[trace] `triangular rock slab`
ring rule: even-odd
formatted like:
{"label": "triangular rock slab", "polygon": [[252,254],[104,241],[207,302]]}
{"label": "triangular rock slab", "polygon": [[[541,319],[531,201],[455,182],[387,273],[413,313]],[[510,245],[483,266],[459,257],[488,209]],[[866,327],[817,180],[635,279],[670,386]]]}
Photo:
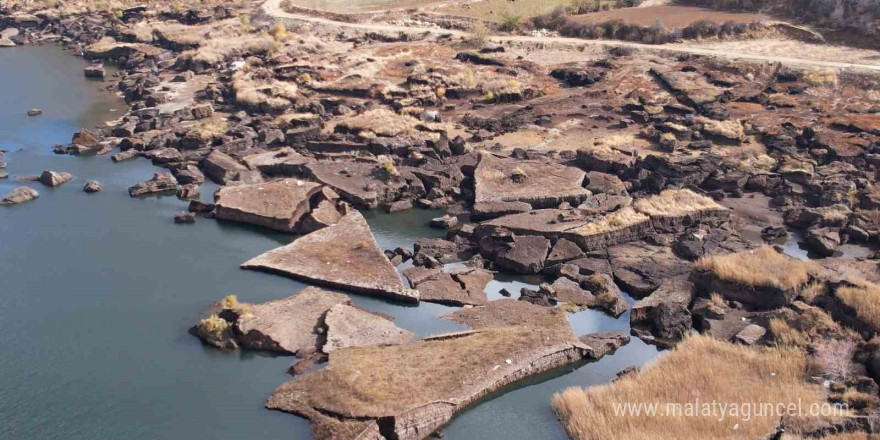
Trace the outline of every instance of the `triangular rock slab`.
{"label": "triangular rock slab", "polygon": [[352,306],[344,304],[339,304],[330,309],[327,313],[324,321],[327,328],[327,338],[322,350],[326,353],[342,348],[358,346],[384,346],[404,344],[410,341],[415,335],[411,332],[397,327],[391,320]]}
{"label": "triangular rock slab", "polygon": [[355,211],[345,216],[336,224],[301,237],[290,244],[270,251],[242,264],[241,268],[270,271],[308,282],[354,292],[418,303],[419,297],[418,292],[405,287],[395,268],[385,255],[375,239],[366,220],[359,212]]}
{"label": "triangular rock slab", "polygon": [[247,348],[294,354],[300,350],[313,350],[318,348],[320,334],[317,330],[323,317],[336,305],[351,304],[351,299],[346,295],[335,293],[312,287],[309,287],[290,297],[261,304],[249,305],[251,311],[239,318],[237,325],[242,334],[242,345]]}

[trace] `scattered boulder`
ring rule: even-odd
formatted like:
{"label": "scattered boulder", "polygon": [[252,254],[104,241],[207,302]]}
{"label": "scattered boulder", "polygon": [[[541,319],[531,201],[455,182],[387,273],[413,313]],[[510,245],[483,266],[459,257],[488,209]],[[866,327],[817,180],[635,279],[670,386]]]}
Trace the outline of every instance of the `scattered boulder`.
{"label": "scattered boulder", "polygon": [[72,179],[72,175],[69,173],[61,172],[57,172],[46,170],[39,177],[38,181],[49,187],[56,187],[68,182]]}
{"label": "scattered boulder", "polygon": [[610,332],[595,333],[584,335],[578,338],[582,343],[590,347],[587,357],[594,360],[599,359],[615,351],[630,342],[630,336],[619,332]]}
{"label": "scattered boulder", "polygon": [[35,190],[29,187],[22,186],[15,189],[0,200],[0,205],[10,205],[23,203],[37,199],[39,197],[39,193]]}
{"label": "scattered boulder", "polygon": [[692,320],[689,306],[694,297],[693,284],[686,280],[665,280],[656,291],[649,296],[638,301],[633,305],[630,317],[630,323],[633,328],[643,328],[656,337],[668,340],[679,340],[691,330]]}
{"label": "scattered boulder", "polygon": [[805,232],[805,243],[809,250],[822,257],[828,257],[832,256],[840,245],[842,240],[839,231],[833,228],[812,228]]}
{"label": "scattered boulder", "polygon": [[767,333],[767,329],[755,324],[750,324],[736,334],[735,339],[736,341],[746,345],[756,345],[763,337]]}
{"label": "scattered boulder", "polygon": [[139,197],[149,195],[168,193],[176,193],[178,189],[178,182],[172,174],[168,173],[154,173],[154,176],[149,180],[140,183],[129,188],[129,193],[131,197]]}
{"label": "scattered boulder", "polygon": [[265,253],[242,264],[242,268],[263,270],[282,274],[294,278],[360,293],[371,294],[411,302],[418,302],[419,297],[418,292],[405,288],[395,268],[384,254],[375,239],[364,217],[359,212],[355,211],[340,219],[336,224],[298,238],[290,244]]}
{"label": "scattered boulder", "polygon": [[609,275],[597,273],[589,277],[584,286],[595,295],[595,303],[589,307],[603,310],[613,317],[618,317],[627,311],[629,306],[620,290]]}
{"label": "scattered boulder", "polygon": [[615,279],[622,289],[632,296],[638,298],[644,297],[655,291],[666,280],[688,278],[694,263],[678,258],[670,247],[658,246],[642,243],[629,243],[608,248],[609,259]]}
{"label": "scattered boulder", "polygon": [[202,160],[202,168],[205,174],[214,182],[221,185],[227,185],[228,183],[239,179],[241,173],[250,171],[243,165],[230,156],[218,150],[214,150],[206,157]]}
{"label": "scattered boulder", "polygon": [[94,64],[96,65],[91,65],[84,68],[84,76],[88,78],[93,78],[102,79],[106,76],[106,72],[102,64]]}
{"label": "scattered boulder", "polygon": [[175,215],[173,220],[175,224],[191,224],[195,223],[196,218],[195,213],[191,212],[182,212],[184,213],[179,213]]}
{"label": "scattered boulder", "polygon": [[496,265],[500,268],[514,272],[524,274],[534,274],[539,273],[543,270],[546,258],[550,249],[550,240],[540,236],[516,236],[509,248],[500,252],[495,259]]}
{"label": "scattered boulder", "polygon": [[100,192],[102,188],[99,182],[98,182],[94,180],[89,180],[86,184],[83,189],[84,192],[89,193],[95,193]]}

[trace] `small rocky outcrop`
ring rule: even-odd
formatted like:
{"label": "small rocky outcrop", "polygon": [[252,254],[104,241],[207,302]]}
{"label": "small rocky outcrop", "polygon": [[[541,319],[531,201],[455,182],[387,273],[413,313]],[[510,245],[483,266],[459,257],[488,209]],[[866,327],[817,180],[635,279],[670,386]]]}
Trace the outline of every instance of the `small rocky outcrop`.
{"label": "small rocky outcrop", "polygon": [[[649,296],[638,301],[633,305],[630,317],[630,325],[640,334],[647,334],[668,341],[677,341],[690,331],[692,324],[692,318],[689,308],[694,296],[693,284],[686,280],[664,280],[658,289]],[[648,338],[650,343],[654,338]]]}
{"label": "small rocky outcrop", "polygon": [[412,302],[418,302],[418,292],[405,288],[396,270],[377,243],[365,219],[359,212],[355,211],[342,218],[336,224],[301,237],[289,244],[263,254],[242,264],[241,268],[263,270],[277,273],[299,279],[355,292],[369,294]]}
{"label": "small rocky outcrop", "polygon": [[612,247],[608,249],[608,254],[615,279],[622,289],[634,297],[639,298],[649,295],[656,290],[664,281],[672,279],[686,279],[693,267],[692,262],[678,258],[670,247],[638,243],[631,243]]}
{"label": "small rocky outcrop", "polygon": [[129,193],[131,197],[138,197],[152,195],[171,193],[175,193],[179,190],[178,182],[172,174],[168,173],[155,173],[151,179],[140,183],[129,188]]}
{"label": "small rocky outcrop", "polygon": [[99,182],[94,180],[89,180],[83,188],[83,191],[87,193],[95,193],[99,192],[103,189],[102,188]]}
{"label": "small rocky outcrop", "polygon": [[772,309],[791,304],[802,287],[811,280],[810,270],[807,264],[780,253],[773,248],[765,247],[760,249],[701,259],[696,266],[691,278],[700,293],[706,296],[712,293],[717,293],[728,299],[737,301],[759,309]]}
{"label": "small rocky outcrop", "polygon": [[19,204],[34,200],[39,197],[39,193],[35,190],[29,187],[22,186],[15,189],[0,200],[0,205],[8,205]]}
{"label": "small rocky outcrop", "polygon": [[261,304],[239,303],[235,296],[230,296],[210,307],[205,318],[194,327],[194,334],[210,345],[227,349],[242,348],[275,352],[281,354],[306,356],[318,352],[327,353],[344,347],[390,345],[408,342],[414,334],[397,327],[387,318],[354,307],[350,298],[345,295],[310,287],[290,297]]}
{"label": "small rocky outcrop", "polygon": [[630,342],[630,336],[619,332],[604,332],[600,333],[595,333],[584,335],[578,338],[580,342],[591,348],[588,351],[588,358],[593,359],[599,359],[615,351]]}
{"label": "small rocky outcrop", "polygon": [[62,172],[56,172],[47,170],[42,173],[38,179],[38,181],[45,185],[49,187],[56,187],[68,182],[72,179],[72,175],[70,173]]}

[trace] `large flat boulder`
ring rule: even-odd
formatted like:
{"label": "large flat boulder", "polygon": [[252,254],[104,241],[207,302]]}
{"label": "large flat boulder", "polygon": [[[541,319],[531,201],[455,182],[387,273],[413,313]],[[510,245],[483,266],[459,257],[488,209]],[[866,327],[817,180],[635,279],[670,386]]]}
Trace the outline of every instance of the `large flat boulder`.
{"label": "large flat boulder", "polygon": [[484,289],[495,276],[490,272],[482,269],[463,267],[456,267],[447,272],[440,268],[430,269],[415,266],[404,270],[403,274],[409,279],[411,287],[418,289],[420,300],[453,306],[480,305],[486,304],[488,300]]}
{"label": "large flat boulder", "polygon": [[249,155],[243,158],[244,162],[249,169],[258,171],[269,176],[279,176],[290,177],[297,176],[303,173],[304,169],[304,165],[312,160],[299,154],[289,147],[284,147],[277,150]]}
{"label": "large flat boulder", "polygon": [[214,150],[202,160],[202,167],[206,175],[214,182],[221,185],[225,185],[233,181],[238,180],[243,172],[249,172],[248,168],[243,165],[232,157],[218,150]]}
{"label": "large flat boulder", "polygon": [[301,237],[290,244],[268,252],[242,264],[242,268],[263,270],[282,274],[293,278],[359,293],[375,295],[410,302],[418,302],[418,292],[404,287],[403,283],[394,267],[382,251],[363,216],[355,211],[342,218],[336,224]]}
{"label": "large flat boulder", "polygon": [[322,161],[304,165],[305,173],[314,180],[330,187],[340,195],[342,199],[350,203],[357,209],[374,209],[380,205],[392,202],[398,199],[407,187],[406,181],[399,176],[387,176],[378,164],[349,161],[341,162],[332,162]]}
{"label": "large flat boulder", "polygon": [[218,219],[227,220],[251,224],[289,233],[296,232],[299,221],[310,212],[310,203],[313,197],[321,191],[321,184],[293,179],[285,179],[277,181],[252,185],[241,185],[221,188],[216,194],[216,215]]}
{"label": "large flat boulder", "polygon": [[588,197],[591,193],[582,186],[586,173],[582,170],[557,163],[532,160],[520,160],[512,158],[500,158],[488,153],[481,153],[480,162],[474,173],[475,183],[475,203],[479,204],[491,202],[527,202],[534,208],[545,208],[554,207],[563,202],[568,202],[575,206]]}
{"label": "large flat boulder", "polygon": [[318,332],[321,322],[326,314],[336,305],[351,304],[350,298],[344,295],[310,287],[296,295],[283,299],[250,306],[250,311],[239,318],[237,326],[242,335],[242,347],[293,354],[301,350],[320,349],[319,339],[322,335]]}
{"label": "large flat boulder", "polygon": [[326,342],[321,350],[326,354],[342,348],[351,347],[382,346],[395,345],[407,343],[414,337],[413,333],[398,327],[390,320],[382,316],[377,315],[347,304],[337,304],[330,309],[324,318],[324,323],[327,327]]}
{"label": "large flat boulder", "polygon": [[[456,415],[489,394],[503,387],[549,370],[581,360],[591,348],[577,341],[571,333],[537,327],[516,326],[440,335],[399,346],[335,350],[331,353],[327,367],[283,384],[268,398],[267,408],[299,415],[310,420],[315,432],[333,432],[319,438],[339,440],[394,438],[401,440],[418,440],[426,438]],[[383,427],[380,436],[377,424],[380,420]]]}

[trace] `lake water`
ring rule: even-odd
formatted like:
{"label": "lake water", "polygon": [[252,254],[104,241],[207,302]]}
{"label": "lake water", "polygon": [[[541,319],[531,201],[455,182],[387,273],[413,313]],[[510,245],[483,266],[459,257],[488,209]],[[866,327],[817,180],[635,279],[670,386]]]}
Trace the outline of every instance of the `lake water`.
{"label": "lake water", "polygon": [[[69,142],[74,130],[123,115],[125,104],[101,90],[106,84],[83,79],[83,61],[54,46],[0,49],[0,143],[11,179],[0,181],[0,195],[20,185],[32,186],[42,195],[37,201],[0,210],[0,439],[234,439],[310,439],[308,423],[298,417],[263,409],[266,397],[289,377],[285,372],[294,359],[251,352],[223,352],[204,346],[186,331],[197,321],[206,305],[230,293],[246,302],[262,302],[289,296],[305,286],[286,278],[237,268],[242,262],[292,240],[287,235],[200,218],[195,225],[174,225],[171,217],[187,205],[174,197],[130,199],[126,188],[150,177],[156,169],[146,159],[113,164],[108,156],[74,157],[53,155],[52,144]],[[445,430],[446,438],[456,440],[507,440],[566,439],[549,405],[551,395],[569,386],[604,383],[628,365],[640,365],[655,357],[658,350],[637,340],[601,361],[551,372],[484,402],[454,420]],[[353,295],[357,304],[395,316],[398,325],[423,336],[462,328],[438,317],[456,309],[427,303],[414,307]],[[419,237],[440,234],[425,225],[438,213],[415,210],[391,215],[371,213],[365,214],[383,248],[408,247]],[[608,330],[628,331],[628,314],[616,320],[596,311],[585,311],[570,316],[577,334]],[[38,174],[45,169],[70,172],[75,180],[58,188],[12,181],[16,177]],[[486,289],[494,300],[503,286],[515,294],[533,280],[501,277]],[[104,191],[95,195],[82,192],[83,184],[92,178],[101,182]],[[202,198],[209,201],[216,186],[202,185]],[[25,112],[35,106],[45,113],[29,119]]]}

